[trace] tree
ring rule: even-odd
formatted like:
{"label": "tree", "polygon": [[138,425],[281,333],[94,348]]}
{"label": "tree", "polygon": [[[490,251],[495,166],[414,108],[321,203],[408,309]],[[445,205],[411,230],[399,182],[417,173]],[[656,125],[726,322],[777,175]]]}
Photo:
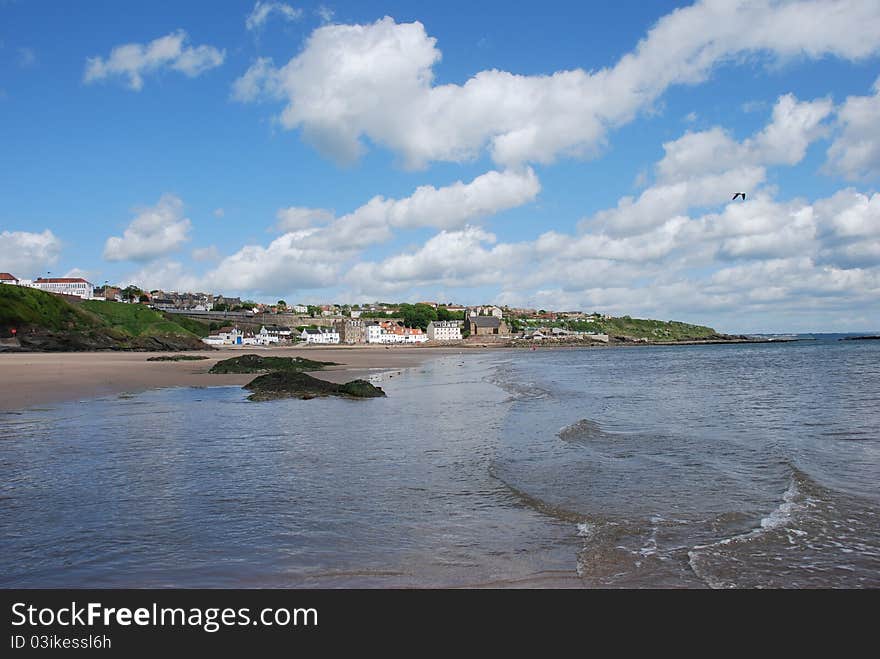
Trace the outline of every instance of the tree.
{"label": "tree", "polygon": [[424,304],[400,304],[398,313],[403,317],[404,325],[408,327],[418,327],[425,331],[429,323],[434,320],[438,320],[438,313],[432,306]]}
{"label": "tree", "polygon": [[144,291],[133,285],[128,285],[122,292],[122,299],[132,301],[137,301],[144,292]]}
{"label": "tree", "polygon": [[307,305],[307,313],[313,318],[321,314],[321,311],[320,307],[313,305]]}
{"label": "tree", "polygon": [[278,307],[282,309],[286,309],[287,305],[286,301],[284,300],[278,300],[277,304],[277,308]]}

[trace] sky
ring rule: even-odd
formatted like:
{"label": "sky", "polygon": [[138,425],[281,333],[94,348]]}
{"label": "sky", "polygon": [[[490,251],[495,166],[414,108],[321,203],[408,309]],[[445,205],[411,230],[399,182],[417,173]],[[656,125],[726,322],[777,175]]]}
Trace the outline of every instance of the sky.
{"label": "sky", "polygon": [[131,2],[0,0],[0,270],[22,278],[82,275],[94,283],[134,283],[145,289],[206,291],[268,302],[446,301],[583,311],[698,322],[726,332],[874,331],[880,328],[880,6],[876,0],[746,0],[575,2],[379,2],[171,1]]}

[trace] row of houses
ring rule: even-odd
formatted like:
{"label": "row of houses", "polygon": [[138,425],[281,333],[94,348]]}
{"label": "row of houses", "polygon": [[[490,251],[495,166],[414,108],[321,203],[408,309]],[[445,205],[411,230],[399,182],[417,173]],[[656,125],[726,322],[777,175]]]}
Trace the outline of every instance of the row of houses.
{"label": "row of houses", "polygon": [[202,339],[204,343],[214,346],[231,345],[255,345],[268,346],[291,340],[294,331],[289,328],[276,325],[264,325],[259,332],[242,330],[237,327],[222,327],[214,333]]}
{"label": "row of houses", "polygon": [[0,273],[0,284],[20,286],[39,289],[51,293],[74,296],[84,299],[94,299],[94,285],[82,278],[44,278],[40,277],[34,280],[20,279],[9,273]]}

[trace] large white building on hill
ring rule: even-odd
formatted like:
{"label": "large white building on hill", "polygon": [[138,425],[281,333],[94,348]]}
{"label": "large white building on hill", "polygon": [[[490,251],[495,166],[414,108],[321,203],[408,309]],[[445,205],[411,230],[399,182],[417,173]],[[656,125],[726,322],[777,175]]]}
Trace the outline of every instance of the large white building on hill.
{"label": "large white building on hill", "polygon": [[39,278],[34,280],[31,286],[47,292],[66,295],[75,296],[85,299],[93,299],[94,287],[90,282],[82,278]]}

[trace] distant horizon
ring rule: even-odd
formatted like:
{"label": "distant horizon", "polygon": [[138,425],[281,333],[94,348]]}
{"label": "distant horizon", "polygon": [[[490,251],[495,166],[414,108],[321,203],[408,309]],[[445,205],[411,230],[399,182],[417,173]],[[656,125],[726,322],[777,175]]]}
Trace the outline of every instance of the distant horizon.
{"label": "distant horizon", "polygon": [[[729,333],[803,333],[820,321],[829,333],[862,333],[861,327],[880,327],[880,4],[873,0],[717,0],[599,3],[548,2],[540,10],[489,0],[477,12],[459,0],[425,6],[400,3],[235,0],[222,5],[195,0],[176,7],[136,2],[137,9],[78,3],[47,11],[41,1],[0,3],[0,130],[5,166],[0,182],[0,266],[18,277],[37,272],[164,289],[213,290],[256,300],[450,299],[531,308],[596,309],[617,316],[676,319]],[[738,328],[783,327],[774,332]]]}

